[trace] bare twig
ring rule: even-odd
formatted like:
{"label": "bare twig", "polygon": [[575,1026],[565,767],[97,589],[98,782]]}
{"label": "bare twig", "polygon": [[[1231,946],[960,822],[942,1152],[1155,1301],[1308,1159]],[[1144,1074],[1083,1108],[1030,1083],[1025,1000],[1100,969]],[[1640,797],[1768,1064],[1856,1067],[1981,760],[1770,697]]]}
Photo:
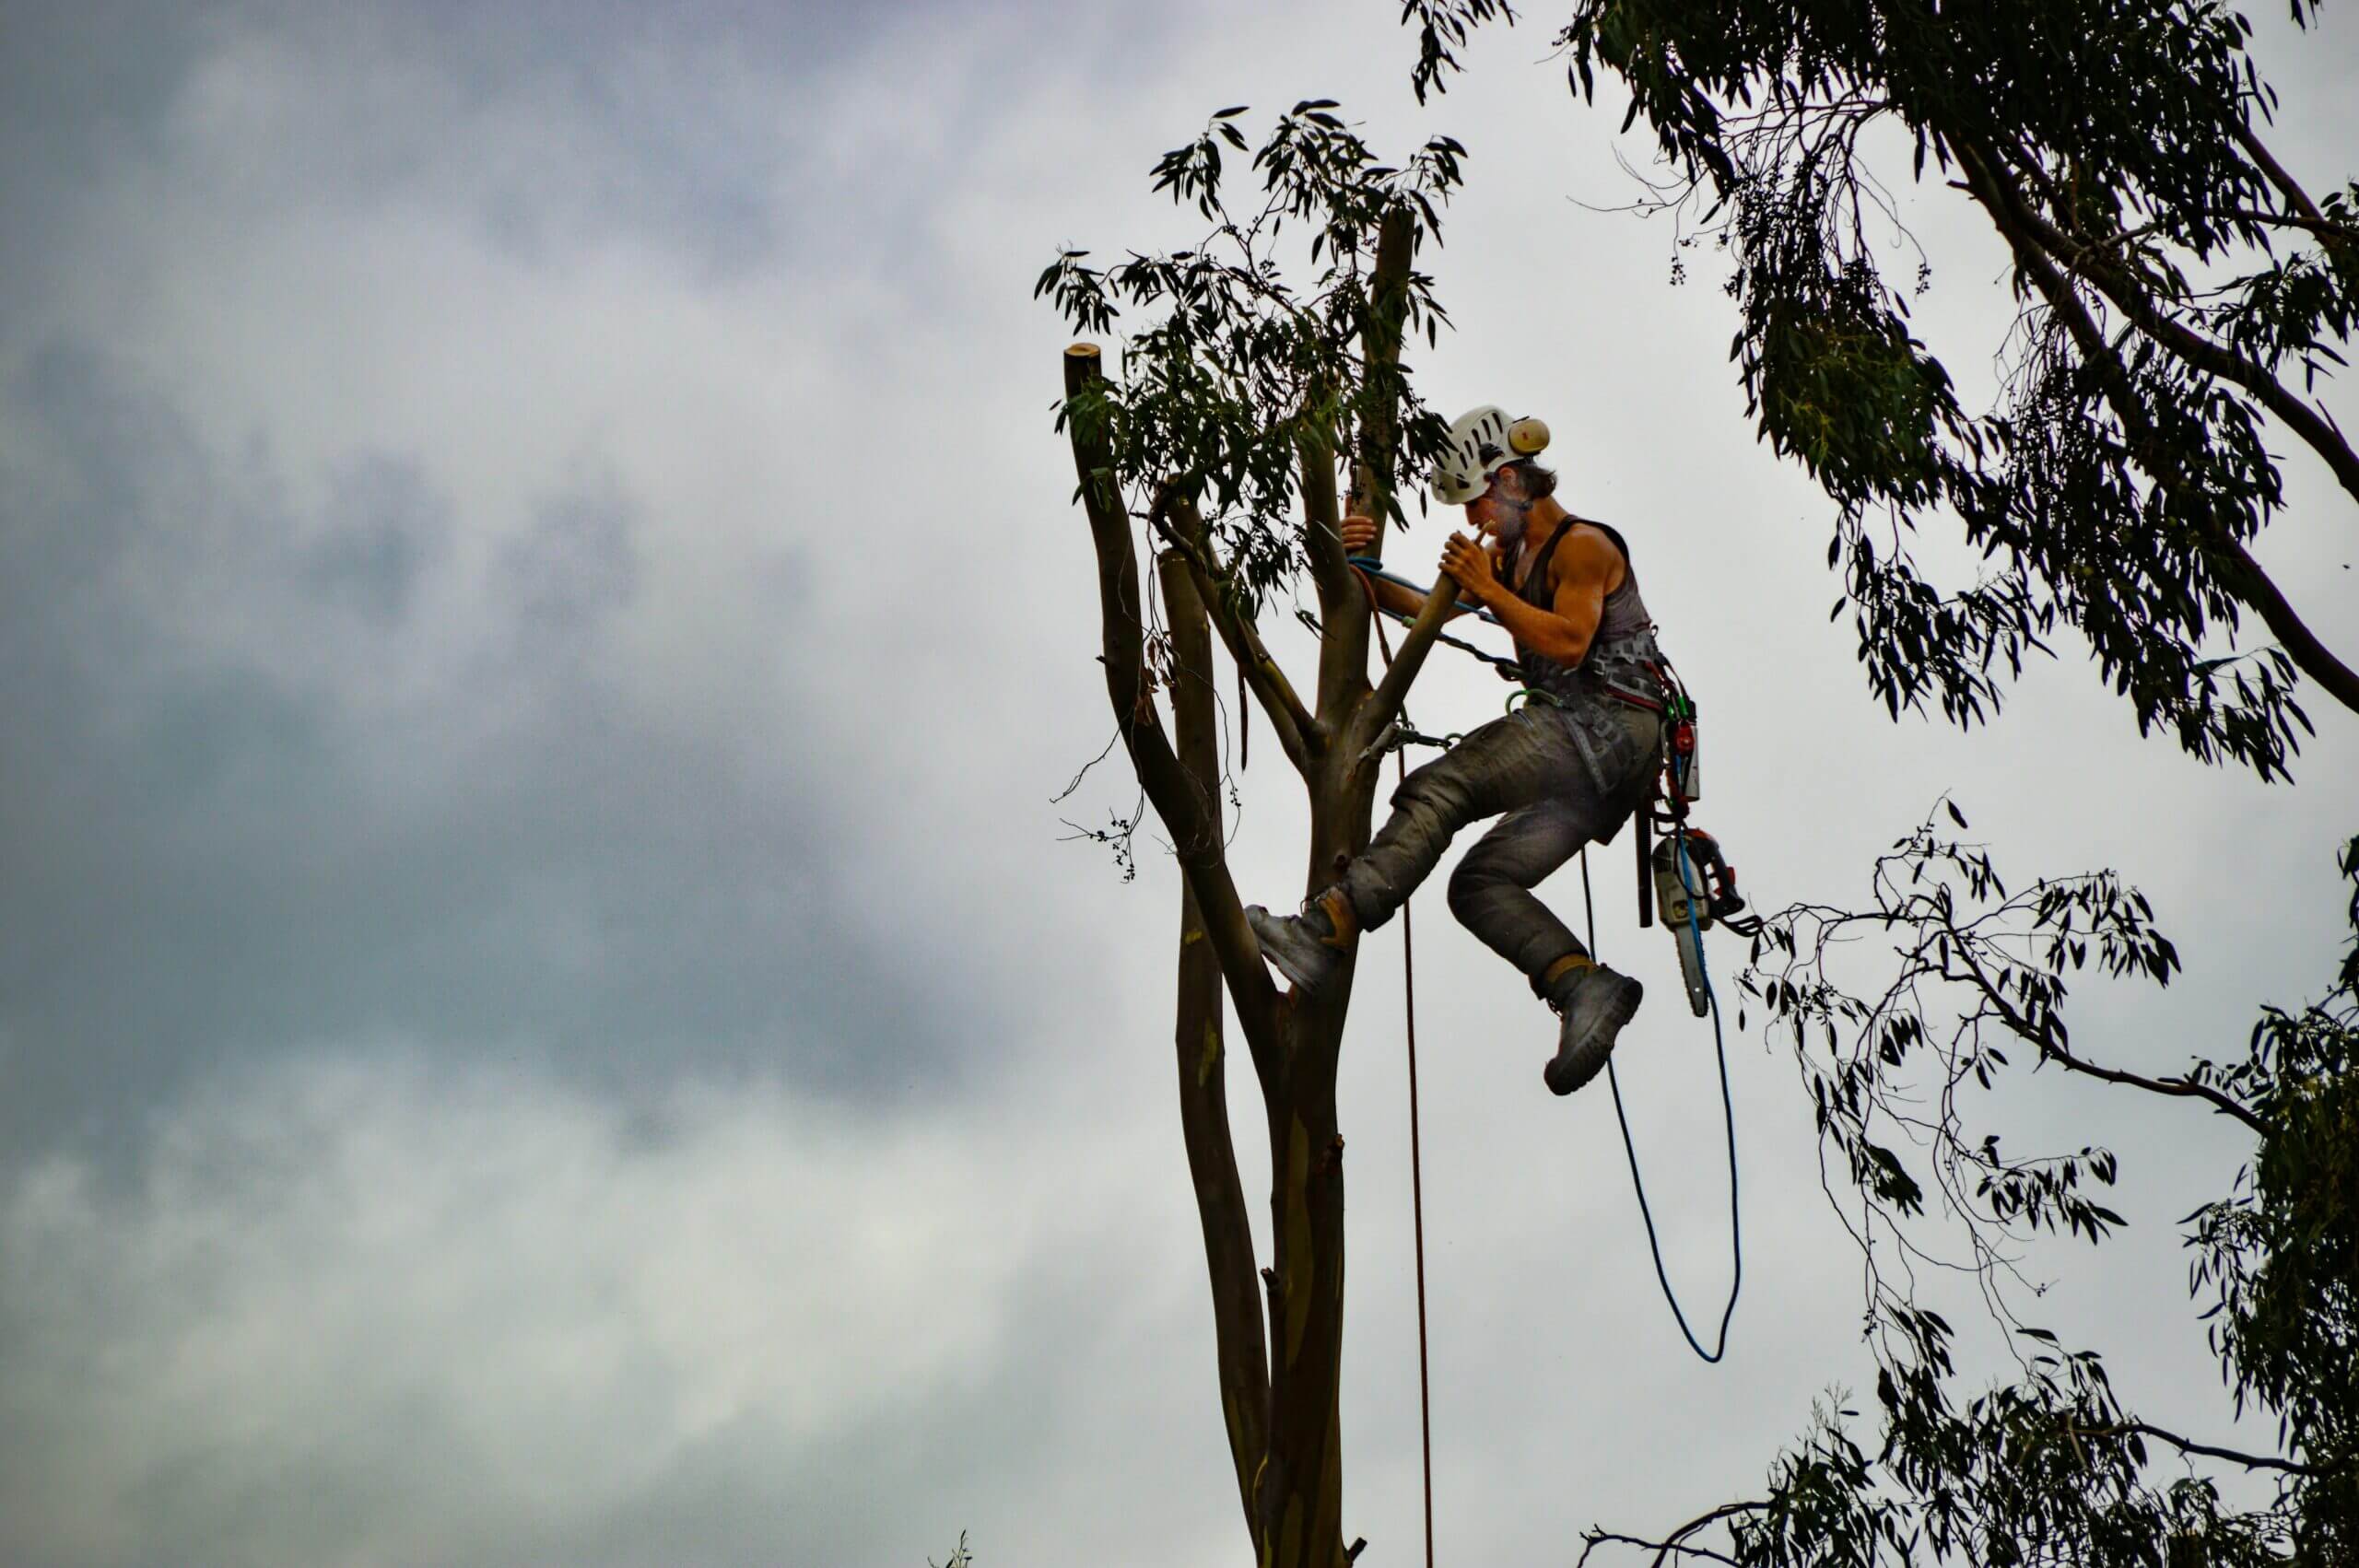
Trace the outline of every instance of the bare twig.
{"label": "bare twig", "polygon": [[1704,1558],[1733,1565],[1737,1561],[1726,1553],[1688,1543],[1688,1537],[1737,1515],[1760,1511],[1769,1506],[1766,1501],[1750,1500],[1726,1504],[1684,1524],[1659,1541],[1594,1528],[1584,1533],[1585,1547],[1575,1567],[1583,1568],[1591,1553],[1602,1544],[1622,1544],[1653,1551],[1655,1568],[1661,1568],[1674,1553]]}

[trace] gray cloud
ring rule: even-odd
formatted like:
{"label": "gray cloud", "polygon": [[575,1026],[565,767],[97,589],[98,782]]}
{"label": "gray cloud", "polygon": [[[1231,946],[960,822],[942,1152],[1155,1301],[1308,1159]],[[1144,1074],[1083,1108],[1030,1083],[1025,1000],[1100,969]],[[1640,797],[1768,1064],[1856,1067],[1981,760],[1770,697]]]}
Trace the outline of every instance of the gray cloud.
{"label": "gray cloud", "polygon": [[[186,5],[44,3],[13,8],[10,46],[0,53],[0,187],[14,216],[0,252],[19,294],[57,283],[58,251],[42,238],[73,216],[99,178],[190,163],[229,176],[225,196],[276,205],[377,198],[422,190],[462,193],[470,222],[484,240],[538,262],[620,233],[674,249],[714,281],[777,262],[795,235],[778,189],[794,174],[795,123],[817,106],[821,76],[885,26],[921,26],[936,6],[755,6],[721,0],[660,6],[542,1],[487,7],[432,0],[381,5],[210,0]],[[217,164],[208,136],[231,126],[271,146],[268,171]]]}
{"label": "gray cloud", "polygon": [[[612,680],[612,620],[630,605],[650,518],[615,474],[592,467],[560,476],[494,555],[484,619],[452,684],[365,716],[338,698],[346,669],[409,662],[450,631],[410,614],[420,599],[448,591],[449,506],[417,459],[359,456],[332,474],[321,518],[293,516],[266,461],[219,470],[170,405],[86,349],[53,345],[34,357],[9,401],[31,439],[6,482],[11,682],[0,692],[0,724],[11,737],[0,916],[9,930],[0,1023],[15,1046],[4,1145],[21,1153],[62,1133],[124,1137],[123,1121],[220,1063],[381,1028],[540,1053],[617,1084],[659,1082],[686,1066],[742,1072],[762,1067],[844,1090],[901,1075],[946,1035],[929,979],[901,977],[891,948],[843,916],[832,895],[859,853],[807,768],[757,782],[722,743],[638,708]],[[867,1047],[880,1037],[900,1043],[882,1062]]]}
{"label": "gray cloud", "polygon": [[[336,1053],[289,1069],[224,1073],[158,1127],[152,1166],[136,1185],[103,1184],[75,1160],[45,1162],[0,1201],[0,1245],[21,1270],[0,1304],[0,1345],[16,1371],[0,1395],[0,1536],[11,1562],[831,1562],[915,1560],[956,1537],[933,1494],[980,1449],[1046,1467],[1110,1334],[1086,1287],[1107,1265],[1142,1262],[1141,1243],[1102,1232],[1111,1205],[1057,1208],[1014,1128],[979,1141],[1003,1157],[978,1166],[943,1122],[884,1125],[778,1094],[672,1091],[663,1108],[681,1136],[647,1146],[605,1102],[499,1066],[453,1069],[381,1041],[367,1060]],[[1002,1244],[1020,1235],[1052,1261],[1040,1268]],[[961,1504],[1015,1512],[1015,1499]]]}
{"label": "gray cloud", "polygon": [[307,549],[307,578],[323,599],[349,607],[360,619],[381,633],[397,628],[413,603],[422,578],[447,548],[451,526],[449,500],[435,491],[420,462],[383,453],[366,453],[355,459],[332,477],[321,538]]}

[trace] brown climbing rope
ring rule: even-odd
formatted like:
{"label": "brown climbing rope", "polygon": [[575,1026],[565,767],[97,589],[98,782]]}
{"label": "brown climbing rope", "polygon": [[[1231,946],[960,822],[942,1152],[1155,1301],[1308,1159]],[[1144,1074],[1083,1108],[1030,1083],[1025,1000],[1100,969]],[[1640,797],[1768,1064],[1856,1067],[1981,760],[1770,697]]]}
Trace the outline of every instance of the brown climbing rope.
{"label": "brown climbing rope", "polygon": [[[1404,969],[1403,977],[1413,1192],[1413,1214],[1417,1305],[1419,1383],[1425,1540],[1426,1568],[1433,1568],[1434,1555],[1429,1381],[1426,1277],[1422,1221],[1422,1187],[1414,1019],[1413,933],[1409,901],[1404,900],[1400,910],[1403,936]],[[1373,584],[1364,571],[1358,576],[1370,599],[1371,621],[1387,669],[1393,661]],[[1405,784],[1405,747],[1395,752],[1398,777]]]}

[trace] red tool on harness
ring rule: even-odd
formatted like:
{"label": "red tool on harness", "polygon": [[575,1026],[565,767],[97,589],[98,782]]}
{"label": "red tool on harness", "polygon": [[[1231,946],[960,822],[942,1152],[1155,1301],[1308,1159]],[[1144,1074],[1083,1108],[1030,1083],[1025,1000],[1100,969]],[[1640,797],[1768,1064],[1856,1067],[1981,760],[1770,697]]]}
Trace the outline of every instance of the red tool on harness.
{"label": "red tool on harness", "polygon": [[[1662,774],[1655,802],[1637,813],[1637,835],[1639,924],[1651,925],[1657,905],[1677,945],[1691,1009],[1697,1017],[1708,1016],[1712,1005],[1701,952],[1702,933],[1715,923],[1729,923],[1746,908],[1734,872],[1713,836],[1688,825],[1688,807],[1700,798],[1699,743],[1696,704],[1667,665],[1661,667],[1665,694]],[[1653,832],[1658,825],[1668,832],[1657,842]]]}

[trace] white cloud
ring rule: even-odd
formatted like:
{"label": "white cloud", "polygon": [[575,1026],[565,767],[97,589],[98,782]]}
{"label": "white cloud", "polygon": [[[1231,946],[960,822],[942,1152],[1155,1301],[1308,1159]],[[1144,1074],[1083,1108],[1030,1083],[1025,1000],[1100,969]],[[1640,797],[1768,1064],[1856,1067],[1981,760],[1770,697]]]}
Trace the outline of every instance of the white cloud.
{"label": "white cloud", "polygon": [[[701,1445],[732,1433],[762,1434],[757,1468],[782,1490],[839,1436],[883,1415],[901,1422],[956,1408],[1022,1334],[1023,1271],[1084,1244],[1110,1270],[1144,1258],[1102,1235],[1131,1179],[1075,1189],[1065,1173],[1109,1153],[1087,1134],[1044,1144],[1033,1130],[990,1120],[854,1118],[761,1084],[729,1093],[693,1084],[636,1114],[514,1070],[450,1070],[383,1045],[222,1081],[163,1113],[138,1176],[123,1184],[63,1157],[29,1170],[0,1198],[0,1254],[10,1260],[0,1339],[17,1348],[0,1410],[8,1459],[0,1501],[10,1561],[355,1562],[557,1560],[500,1545],[551,1535],[584,1548],[608,1515],[661,1491]],[[307,1500],[333,1495],[334,1512],[313,1519]]]}

